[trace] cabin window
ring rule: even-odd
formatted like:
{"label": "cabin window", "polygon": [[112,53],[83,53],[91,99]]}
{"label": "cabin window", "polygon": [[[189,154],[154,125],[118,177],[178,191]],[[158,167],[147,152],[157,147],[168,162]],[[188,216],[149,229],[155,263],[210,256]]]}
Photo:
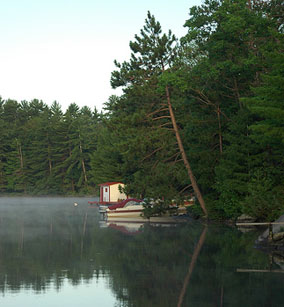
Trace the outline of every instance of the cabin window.
{"label": "cabin window", "polygon": [[107,188],[105,188],[105,192],[107,192]]}

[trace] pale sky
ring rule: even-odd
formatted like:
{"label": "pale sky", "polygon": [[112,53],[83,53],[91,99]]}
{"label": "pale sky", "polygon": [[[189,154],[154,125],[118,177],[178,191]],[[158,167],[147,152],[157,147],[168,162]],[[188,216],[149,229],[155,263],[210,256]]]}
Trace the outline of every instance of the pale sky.
{"label": "pale sky", "polygon": [[129,43],[144,25],[148,9],[161,24],[163,31],[167,32],[169,28],[176,36],[180,37],[187,33],[183,25],[189,17],[189,7],[201,4],[201,0],[88,0],[0,0],[0,95],[4,99],[10,98],[19,101],[25,100],[29,101],[35,98],[42,100],[49,105],[56,100],[62,106],[63,112],[73,101],[81,107],[86,105],[93,109],[101,110],[103,103],[107,101],[110,95],[121,93],[111,89],[110,82],[111,73],[115,68],[113,63],[115,59],[121,62],[129,59],[130,54]]}

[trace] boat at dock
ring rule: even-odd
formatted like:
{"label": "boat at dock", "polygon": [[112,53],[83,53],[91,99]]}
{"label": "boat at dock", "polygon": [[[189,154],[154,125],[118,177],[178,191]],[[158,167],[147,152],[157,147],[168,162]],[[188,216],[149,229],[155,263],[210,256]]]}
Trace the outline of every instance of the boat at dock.
{"label": "boat at dock", "polygon": [[[123,193],[122,190],[124,188],[124,184],[120,182],[107,182],[105,183],[99,184],[100,188],[100,194],[99,201],[89,201],[88,203],[91,205],[97,205],[99,208],[99,212],[104,219],[113,219],[138,218],[138,219],[143,218],[143,212],[146,207],[154,207],[164,203],[164,199],[144,199],[128,198],[129,196]],[[160,215],[158,212],[154,215],[158,217],[162,215],[165,216],[179,216],[187,214],[187,207],[194,204],[194,197],[180,201],[172,200],[168,207],[163,209],[167,211]]]}
{"label": "boat at dock", "polygon": [[[108,206],[104,205],[99,205],[99,211],[103,216],[105,218],[109,220],[119,220],[119,221],[123,220],[134,219],[138,220],[145,219],[143,216],[143,212],[145,203],[143,200],[131,198],[120,202],[120,203]],[[175,204],[170,206],[170,210],[162,215],[164,218],[167,217],[171,218],[173,216],[181,216],[186,215],[187,206],[192,204],[184,204],[179,206]],[[161,218],[158,214],[157,218]],[[155,218],[154,215],[151,219]],[[155,205],[155,203],[152,204]]]}
{"label": "boat at dock", "polygon": [[99,208],[99,212],[101,213],[105,213],[107,218],[109,219],[114,218],[119,218],[117,219],[124,218],[134,218],[141,217],[144,208],[142,202],[144,201],[137,199],[133,198],[129,198],[120,202],[120,203],[105,207],[104,205],[100,205]]}

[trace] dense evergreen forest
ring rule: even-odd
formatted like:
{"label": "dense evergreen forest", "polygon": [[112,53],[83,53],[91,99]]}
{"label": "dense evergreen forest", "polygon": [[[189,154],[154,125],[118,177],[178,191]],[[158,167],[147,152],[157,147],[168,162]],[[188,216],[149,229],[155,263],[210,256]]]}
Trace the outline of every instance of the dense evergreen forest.
{"label": "dense evergreen forest", "polygon": [[97,183],[108,181],[122,181],[126,183],[126,192],[137,197],[183,198],[194,193],[203,208],[203,212],[213,218],[234,218],[243,213],[251,214],[261,220],[274,218],[284,211],[284,48],[283,1],[207,0],[201,5],[190,8],[189,20],[181,21],[187,29],[187,35],[178,40],[172,32],[163,33],[160,24],[149,11],[143,27],[130,43],[131,56],[129,60],[122,63],[115,61],[116,69],[111,75],[112,88],[122,87],[122,96],[110,96],[101,114],[86,107],[80,108],[73,102],[64,114],[56,101],[50,107],[38,100],[17,102],[12,100],[0,101],[0,193],[55,194],[93,193]]}

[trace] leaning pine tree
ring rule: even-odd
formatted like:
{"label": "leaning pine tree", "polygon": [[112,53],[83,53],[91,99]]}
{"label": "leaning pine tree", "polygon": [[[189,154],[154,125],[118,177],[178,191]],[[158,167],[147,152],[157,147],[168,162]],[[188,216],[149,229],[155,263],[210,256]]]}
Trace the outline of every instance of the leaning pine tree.
{"label": "leaning pine tree", "polygon": [[[131,52],[132,50],[130,61],[121,63],[115,61],[115,65],[119,69],[112,72],[111,81],[112,88],[123,87],[125,93],[129,93],[130,91],[149,86],[150,83],[158,93],[161,83],[158,81],[161,80],[161,76],[171,71],[174,65],[174,59],[177,55],[178,49],[177,40],[170,30],[168,35],[162,33],[160,23],[155,20],[155,17],[148,12],[144,27],[140,32],[140,36],[135,35],[135,41],[130,43]],[[149,114],[154,115],[155,119],[160,118],[164,119],[169,118],[177,141],[178,147],[191,182],[192,187],[206,218],[208,215],[204,200],[193,173],[183,145],[172,104],[170,90],[168,83],[164,83],[163,88],[164,94],[159,96],[158,105],[153,105]],[[157,117],[162,112],[168,112],[164,114]]]}

